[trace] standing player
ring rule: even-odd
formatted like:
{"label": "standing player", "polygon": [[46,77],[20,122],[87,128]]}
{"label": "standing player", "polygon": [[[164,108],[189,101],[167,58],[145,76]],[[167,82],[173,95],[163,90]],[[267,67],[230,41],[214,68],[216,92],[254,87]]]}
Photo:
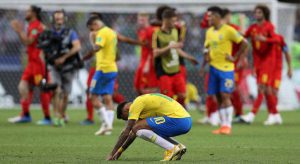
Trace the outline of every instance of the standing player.
{"label": "standing player", "polygon": [[[92,79],[96,71],[96,62],[94,57],[92,60],[92,61],[89,72],[87,83],[88,88],[87,89],[87,98],[86,102],[87,118],[79,123],[82,125],[91,125],[95,122],[93,121],[94,115],[94,111],[92,102],[90,98],[90,90]],[[114,86],[114,92],[112,96],[113,101],[118,104],[124,101],[125,98],[124,97],[121,93],[118,92],[118,85],[117,80]],[[117,36],[119,41],[134,45],[143,45],[143,43],[139,41],[129,38],[118,33]],[[83,57],[83,60],[86,60],[94,56],[94,52],[93,50],[89,52]],[[101,19],[102,19],[102,15],[101,13],[93,12],[91,14],[90,12],[90,17],[98,17]]]}
{"label": "standing player", "polygon": [[156,92],[158,91],[158,82],[155,71],[154,64],[153,52],[151,42],[152,44],[152,39],[153,31],[154,33],[156,27],[150,26],[149,21],[149,15],[145,13],[139,13],[138,16],[137,20],[138,26],[138,31],[137,33],[140,41],[145,43],[146,44],[141,47],[141,54],[140,63],[137,69],[134,80],[134,84],[135,88],[139,95]]}
{"label": "standing player", "polygon": [[[244,57],[244,55],[247,55],[247,51],[243,56],[237,58],[237,61],[233,64],[235,64],[234,78],[235,82],[235,88],[232,94],[231,100],[235,111],[235,115],[236,121],[239,121],[243,111],[242,110],[243,104],[241,98],[240,89],[239,87],[241,82],[244,75],[244,69],[247,64],[247,58]],[[225,8],[226,9],[223,9],[224,18],[224,22],[232,27],[236,30],[240,32],[240,30],[239,26],[236,25],[231,23],[231,12],[230,10]],[[239,45],[234,43],[233,45],[232,52],[232,56],[235,56],[239,48]],[[239,63],[238,61],[242,60]]]}
{"label": "standing player", "polygon": [[117,115],[119,119],[122,119],[127,121],[126,127],[122,132],[117,142],[109,156],[107,160],[117,160],[126,149],[132,144],[136,137],[139,137],[149,142],[151,142],[165,149],[165,153],[163,161],[180,160],[182,156],[186,151],[186,147],[172,138],[176,136],[185,134],[189,132],[192,125],[192,121],[191,117],[187,111],[177,102],[171,98],[167,96],[161,94],[155,93],[150,94],[146,94],[138,97],[132,102],[125,102],[119,105],[117,109]]}
{"label": "standing player", "polygon": [[284,54],[287,64],[288,68],[287,75],[289,78],[293,78],[292,77],[291,58],[289,54],[287,45],[286,44],[282,35],[276,33],[275,38],[277,41],[278,42],[274,43],[274,48],[275,56],[274,54],[275,60],[275,69],[272,69],[273,71],[270,82],[271,82],[270,86],[271,86],[273,98],[275,103],[273,107],[274,108],[273,111],[271,119],[267,123],[267,125],[280,124],[282,124],[282,120],[280,114],[279,114],[277,109],[278,99],[278,91],[280,86],[281,80],[282,71],[283,65],[282,58],[283,60],[282,54]]}
{"label": "standing player", "polygon": [[[22,123],[31,122],[31,118],[29,109],[33,94],[33,86],[39,86],[41,81],[43,77],[47,76],[45,73],[45,64],[41,56],[42,52],[41,50],[37,48],[37,39],[40,33],[44,30],[44,26],[41,22],[41,8],[34,6],[29,6],[31,7],[27,10],[25,19],[29,22],[29,25],[26,34],[23,30],[23,26],[18,20],[13,20],[11,23],[12,28],[16,31],[22,43],[27,46],[28,59],[28,63],[24,71],[20,82],[18,87],[21,97],[21,101],[20,103],[22,108],[22,112],[20,116],[9,118],[8,121],[12,123]],[[46,92],[41,91],[40,96],[40,101],[44,114],[44,119],[37,122],[37,124],[42,125],[50,125],[51,123],[49,107],[50,101],[50,94]]]}
{"label": "standing player", "polygon": [[[220,122],[220,120],[218,110],[218,104],[214,96],[206,95],[205,105],[206,107],[206,116],[204,116],[204,118],[198,120],[199,123],[204,124],[209,123],[213,126],[218,126]],[[204,77],[204,87],[206,94],[208,90],[208,87],[209,73],[205,72],[205,68],[207,63],[209,63],[209,56],[207,55],[203,57],[205,58],[204,59],[200,69],[200,76]],[[210,23],[208,20],[208,12],[206,12],[203,17],[200,24],[200,28],[204,29],[208,29],[211,25],[208,23]],[[206,53],[208,52],[204,52],[204,54]]]}
{"label": "standing player", "polygon": [[[222,9],[216,6],[208,8],[208,19],[212,27],[209,28],[206,33],[205,47],[209,49],[209,53],[210,73],[208,85],[208,94],[218,98],[219,106],[219,110],[221,121],[221,128],[212,132],[215,134],[231,134],[231,124],[232,120],[233,110],[232,104],[230,98],[232,92],[234,88],[234,63],[240,55],[244,53],[248,46],[247,42],[235,29],[228,25],[222,23],[223,12]],[[232,43],[241,44],[236,54],[236,56],[232,57]]]}
{"label": "standing player", "polygon": [[160,83],[160,89],[161,93],[166,95],[170,97],[177,96],[177,100],[180,104],[184,106],[185,95],[186,89],[185,81],[183,77],[180,73],[180,69],[179,56],[181,56],[189,60],[195,64],[198,63],[196,59],[190,55],[186,53],[181,49],[182,45],[179,41],[178,31],[174,28],[177,17],[173,9],[168,9],[163,12],[162,16],[163,20],[161,28],[156,30],[153,35],[152,45],[153,49],[153,52],[155,60],[155,65],[156,73],[159,79]]}
{"label": "standing player", "polygon": [[271,74],[273,73],[272,66],[275,65],[274,56],[274,47],[274,43],[277,42],[275,36],[274,27],[269,20],[270,15],[270,11],[268,7],[263,5],[257,5],[254,10],[255,17],[257,22],[249,27],[245,33],[245,37],[250,37],[251,39],[253,50],[254,67],[254,71],[256,76],[258,88],[258,95],[253,105],[251,112],[246,115],[242,116],[242,120],[248,123],[252,123],[254,121],[256,113],[258,112],[259,108],[262,103],[264,96],[265,96],[269,112],[269,116],[265,123],[268,124],[273,118],[273,114],[277,113],[276,108],[274,108],[275,104],[276,103],[272,92],[270,88]]}

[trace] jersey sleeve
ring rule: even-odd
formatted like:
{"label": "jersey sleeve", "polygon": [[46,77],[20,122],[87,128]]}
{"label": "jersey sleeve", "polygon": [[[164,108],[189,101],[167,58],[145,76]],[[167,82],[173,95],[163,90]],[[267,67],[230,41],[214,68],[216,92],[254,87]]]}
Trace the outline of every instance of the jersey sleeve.
{"label": "jersey sleeve", "polygon": [[249,38],[251,34],[252,28],[252,26],[250,26],[246,31],[244,35],[245,38]]}
{"label": "jersey sleeve", "polygon": [[99,32],[96,37],[96,39],[95,44],[101,47],[104,47],[106,40],[104,33],[100,32]]}
{"label": "jersey sleeve", "polygon": [[209,47],[209,39],[208,41],[209,30],[207,30],[205,36],[204,47],[207,48]]}
{"label": "jersey sleeve", "polygon": [[74,30],[71,30],[71,33],[70,38],[71,42],[78,40],[79,40],[79,38],[77,34]]}
{"label": "jersey sleeve", "polygon": [[41,27],[35,26],[32,27],[28,29],[28,35],[29,33],[28,37],[33,38],[35,39],[33,40],[36,40],[41,32],[42,32]]}
{"label": "jersey sleeve", "polygon": [[153,49],[158,48],[157,42],[158,38],[158,30],[156,30],[153,32],[152,39],[152,47]]}
{"label": "jersey sleeve", "polygon": [[142,99],[138,98],[131,104],[129,111],[128,120],[132,119],[134,120],[138,120],[140,115],[140,114],[144,108],[144,103],[140,100]]}
{"label": "jersey sleeve", "polygon": [[230,40],[237,44],[238,44],[244,39],[242,35],[241,37],[241,35],[238,31],[233,28],[228,28],[228,33]]}

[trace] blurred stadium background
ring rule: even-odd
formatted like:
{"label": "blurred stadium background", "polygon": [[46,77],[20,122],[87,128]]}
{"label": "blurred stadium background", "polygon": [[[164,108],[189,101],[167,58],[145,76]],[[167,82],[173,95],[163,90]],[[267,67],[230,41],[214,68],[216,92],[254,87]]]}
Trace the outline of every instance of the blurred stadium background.
{"label": "blurred stadium background", "polygon": [[[218,5],[230,9],[234,13],[232,21],[236,24],[240,24],[240,20],[243,15],[246,22],[246,27],[254,21],[252,10],[257,3],[262,3],[266,4],[270,7],[272,14],[272,21],[276,27],[276,31],[284,36],[289,46],[293,61],[294,77],[291,81],[287,77],[285,71],[283,71],[283,81],[280,89],[279,100],[280,109],[295,109],[299,107],[300,89],[300,5],[279,2],[275,0],[249,0],[245,1],[235,0],[183,0],[130,0],[126,1],[122,0],[113,0],[115,1],[103,0],[99,1],[93,0],[42,0],[24,0],[19,2],[12,0],[0,0],[0,63],[0,109],[16,108],[19,104],[19,96],[17,88],[27,57],[24,47],[19,40],[16,34],[11,28],[9,22],[13,19],[24,20],[24,13],[28,6],[32,4],[42,7],[43,11],[43,21],[48,27],[52,27],[49,19],[52,11],[63,8],[67,12],[68,18],[67,24],[78,32],[82,46],[82,54],[84,54],[90,46],[88,39],[88,31],[86,27],[86,21],[90,12],[98,12],[103,13],[104,22],[109,26],[125,36],[136,38],[136,25],[137,13],[142,12],[147,12],[153,15],[156,8],[160,5],[167,4],[178,9],[181,14],[181,18],[187,23],[187,30],[186,43],[184,49],[191,54],[197,57],[198,61],[202,61],[202,47],[204,39],[204,32],[199,25],[204,13],[209,5]],[[136,94],[133,88],[133,80],[134,74],[139,62],[140,47],[120,43],[118,48],[122,58],[118,63],[120,72],[118,77],[119,85],[119,90],[128,99],[134,98]],[[89,63],[86,63],[85,68],[79,71],[76,78],[73,82],[73,88],[69,103],[78,108],[84,107],[86,86],[86,82],[88,73]],[[251,104],[251,100],[256,96],[256,86],[255,79],[251,74],[251,54],[249,58],[250,63],[248,76],[245,78],[243,96],[244,104]],[[199,67],[194,67],[188,64],[188,80],[197,86],[199,93],[204,101],[205,95],[203,90],[204,86],[203,78],[199,76]],[[37,93],[33,102],[37,104],[39,100],[38,101]]]}

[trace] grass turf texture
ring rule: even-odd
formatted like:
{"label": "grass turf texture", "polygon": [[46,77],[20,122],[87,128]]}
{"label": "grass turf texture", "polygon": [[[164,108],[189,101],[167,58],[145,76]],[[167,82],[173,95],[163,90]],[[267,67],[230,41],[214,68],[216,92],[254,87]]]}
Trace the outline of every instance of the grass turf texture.
{"label": "grass turf texture", "polygon": [[[113,135],[109,136],[94,136],[94,132],[98,130],[99,124],[83,127],[78,124],[85,116],[85,111],[81,110],[77,110],[69,111],[70,121],[65,128],[45,127],[36,125],[35,122],[42,117],[42,112],[37,110],[32,111],[33,123],[27,124],[8,124],[7,118],[15,115],[20,111],[14,110],[0,110],[0,163],[100,163],[104,163],[106,157],[114,145],[119,134],[124,124],[120,121],[115,121]],[[192,112],[194,124],[191,131],[186,135],[177,137],[178,140],[187,146],[188,150],[180,162],[189,163],[291,163],[300,163],[300,128],[299,126],[300,110],[290,112],[282,112],[284,125],[267,127],[262,125],[267,116],[267,112],[261,112],[253,125],[234,125],[233,134],[230,136],[217,136],[210,133],[214,128],[207,125],[200,125],[195,123],[200,116],[197,112]],[[157,146],[140,139],[137,139],[126,152],[122,155],[120,159],[113,163],[140,163],[149,162],[156,163],[163,158],[163,150]]]}

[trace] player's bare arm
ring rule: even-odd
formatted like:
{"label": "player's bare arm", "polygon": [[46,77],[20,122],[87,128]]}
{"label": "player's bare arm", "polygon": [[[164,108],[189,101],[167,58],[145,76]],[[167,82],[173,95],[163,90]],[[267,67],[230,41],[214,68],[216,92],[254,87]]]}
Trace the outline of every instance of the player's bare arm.
{"label": "player's bare arm", "polygon": [[14,21],[11,21],[11,26],[13,29],[18,35],[22,43],[27,46],[28,45],[32,44],[34,42],[34,38],[32,37],[28,37],[24,31],[23,30],[23,25],[20,21],[16,20],[12,20]]}
{"label": "player's bare arm", "polygon": [[183,49],[177,48],[179,49],[176,49],[179,55],[180,56],[188,60],[194,64],[197,65],[198,63],[197,59],[191,55],[182,50]]}
{"label": "player's bare arm", "polygon": [[80,41],[78,40],[76,40],[72,42],[72,46],[73,45],[70,51],[65,54],[59,58],[55,60],[55,64],[58,65],[60,65],[64,63],[65,61],[65,60],[74,55],[79,51],[80,51],[81,47]]}
{"label": "player's bare arm", "polygon": [[174,43],[170,44],[167,46],[163,48],[154,48],[153,51],[154,57],[158,57],[164,54],[166,54],[166,51],[167,53],[170,49],[175,48],[175,49],[180,48],[182,47],[182,43]]}
{"label": "player's bare arm", "polygon": [[108,157],[107,160],[111,160],[114,158],[112,158],[115,153],[119,150],[120,152],[121,148],[120,150],[121,147],[127,139],[128,138],[131,131],[136,122],[136,120],[128,120],[126,128],[124,129],[120,135],[118,140],[112,151]]}
{"label": "player's bare arm", "polygon": [[97,51],[101,50],[98,48],[97,47],[95,52],[94,47],[96,46],[95,43],[96,36],[96,32],[90,32],[89,37],[90,43],[92,44],[93,48],[93,49],[87,52],[82,58],[83,61],[87,60],[94,56],[96,51]]}
{"label": "player's bare arm", "polygon": [[244,60],[242,59],[241,58],[245,57],[245,55],[247,51],[247,50],[249,47],[248,41],[245,39],[243,39],[240,44],[240,45],[239,49],[234,57],[233,56],[228,54],[226,55],[226,59],[232,62],[238,61],[236,60],[240,58],[239,57],[241,57],[240,59],[240,61]]}
{"label": "player's bare arm", "polygon": [[113,156],[112,158],[113,160],[117,160],[121,155],[133,142],[136,138],[136,135],[132,130],[124,143]]}
{"label": "player's bare arm", "polygon": [[122,42],[134,45],[141,45],[142,46],[146,44],[147,43],[137,40],[133,39],[129,37],[123,35],[119,33],[117,35],[118,40]]}
{"label": "player's bare arm", "polygon": [[283,52],[285,57],[288,68],[287,74],[289,78],[292,78],[292,70],[291,61],[291,57],[288,51],[285,51]]}

